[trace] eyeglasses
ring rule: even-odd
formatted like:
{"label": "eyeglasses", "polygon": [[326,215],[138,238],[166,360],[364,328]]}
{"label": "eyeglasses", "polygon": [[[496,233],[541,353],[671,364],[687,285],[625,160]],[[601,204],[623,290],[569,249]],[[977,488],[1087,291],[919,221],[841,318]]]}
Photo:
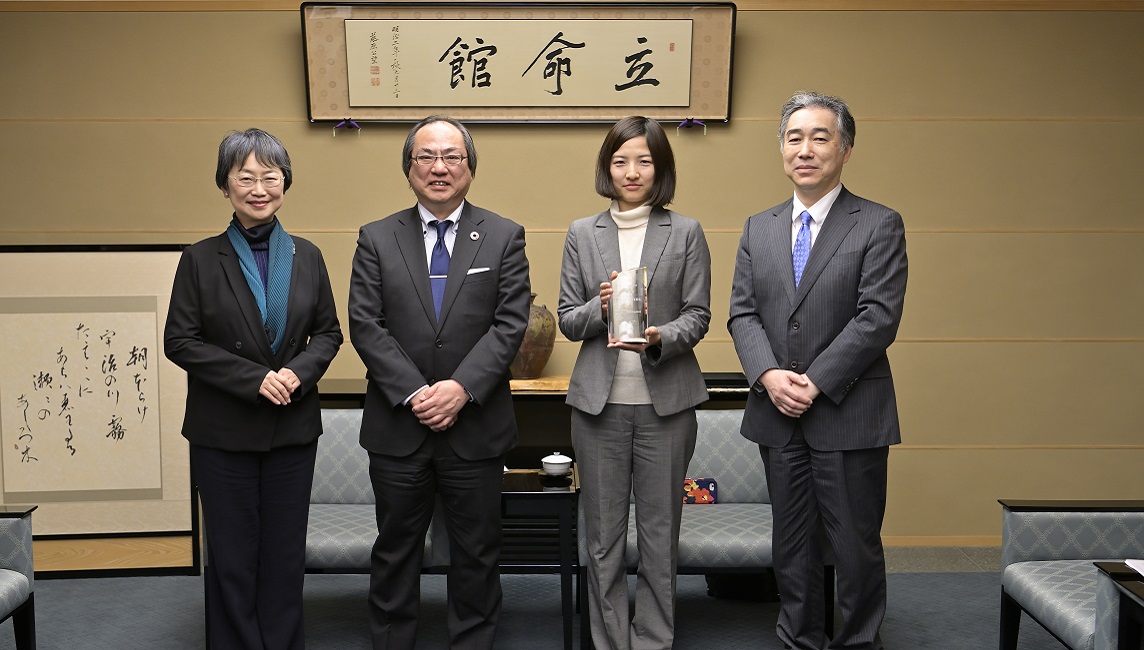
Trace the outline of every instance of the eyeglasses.
{"label": "eyeglasses", "polygon": [[240,187],[245,188],[250,188],[254,187],[256,183],[261,182],[264,188],[275,188],[282,182],[282,178],[274,177],[257,178],[250,176],[242,176],[238,177],[228,177],[232,180]]}
{"label": "eyeglasses", "polygon": [[421,166],[433,166],[438,158],[448,167],[454,167],[460,165],[467,157],[459,154],[448,154],[439,156],[423,154],[412,156],[412,160],[417,164]]}

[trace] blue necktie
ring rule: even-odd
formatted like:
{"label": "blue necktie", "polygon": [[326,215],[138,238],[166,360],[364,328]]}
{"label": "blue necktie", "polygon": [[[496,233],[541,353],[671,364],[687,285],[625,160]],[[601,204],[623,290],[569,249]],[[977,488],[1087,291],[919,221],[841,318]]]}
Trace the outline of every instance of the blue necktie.
{"label": "blue necktie", "polygon": [[810,229],[811,215],[806,210],[799,214],[802,224],[797,233],[792,253],[794,277],[796,288],[799,284],[808,259],[811,247],[811,234]]}
{"label": "blue necktie", "polygon": [[436,316],[439,321],[444,292],[449,269],[450,258],[445,239],[446,233],[450,225],[449,221],[432,221],[437,231],[437,239],[432,251],[430,263],[430,279]]}

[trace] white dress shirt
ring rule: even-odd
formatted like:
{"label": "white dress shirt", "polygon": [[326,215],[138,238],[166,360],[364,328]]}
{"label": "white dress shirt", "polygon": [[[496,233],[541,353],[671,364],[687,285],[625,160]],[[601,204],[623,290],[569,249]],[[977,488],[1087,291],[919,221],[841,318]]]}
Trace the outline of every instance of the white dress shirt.
{"label": "white dress shirt", "polygon": [[797,238],[797,234],[801,227],[801,220],[800,216],[803,211],[808,211],[811,216],[810,230],[811,236],[811,248],[816,239],[824,221],[842,189],[842,183],[839,184],[811,207],[805,207],[796,194],[793,200],[791,244],[792,252]]}

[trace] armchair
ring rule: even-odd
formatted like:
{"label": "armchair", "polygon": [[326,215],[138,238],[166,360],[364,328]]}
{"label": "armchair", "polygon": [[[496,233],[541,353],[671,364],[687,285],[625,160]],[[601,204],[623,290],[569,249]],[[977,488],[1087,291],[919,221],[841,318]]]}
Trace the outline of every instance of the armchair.
{"label": "armchair", "polygon": [[1113,650],[1117,647],[1118,597],[1112,581],[1094,566],[1094,561],[1144,557],[1144,500],[1084,501],[1043,501],[999,500],[1003,507],[1002,584],[1000,623],[1000,650],[1016,650],[1022,611],[1027,614],[1071,650]]}
{"label": "armchair", "polygon": [[15,642],[17,650],[34,650],[36,646],[34,604],[34,589],[31,514],[36,507],[0,506],[0,622],[12,617],[15,636]]}

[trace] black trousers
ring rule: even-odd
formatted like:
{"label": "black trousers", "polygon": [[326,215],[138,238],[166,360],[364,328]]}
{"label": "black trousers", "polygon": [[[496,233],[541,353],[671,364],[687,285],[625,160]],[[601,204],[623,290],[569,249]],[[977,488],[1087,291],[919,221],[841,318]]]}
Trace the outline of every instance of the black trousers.
{"label": "black trousers", "polygon": [[[886,505],[888,447],[828,452],[815,450],[807,444],[800,427],[796,427],[793,438],[782,448],[760,447],[774,512],[773,547],[775,573],[781,599],[777,633],[785,645],[798,650],[842,649],[849,650],[880,650],[882,646],[878,634],[886,609],[885,559],[880,534]],[[825,637],[823,602],[823,534],[834,553],[841,625],[829,643]]]}
{"label": "black trousers", "polygon": [[190,447],[191,472],[201,497],[208,555],[206,571],[210,645],[213,650],[303,650],[304,644],[302,597],[304,580],[305,539],[317,443],[280,448],[264,452],[232,452],[194,445]]}
{"label": "black trousers", "polygon": [[430,435],[419,449],[409,456],[399,457],[370,453],[370,475],[376,499],[379,535],[372,551],[369,603],[371,631],[374,650],[408,650],[415,646],[420,594],[420,578],[425,534],[431,522],[436,502],[440,502],[448,535],[450,557],[447,578],[447,623],[452,650],[491,650],[502,603],[499,566],[502,533],[501,516],[502,457],[468,461],[457,456],[441,436]]}

